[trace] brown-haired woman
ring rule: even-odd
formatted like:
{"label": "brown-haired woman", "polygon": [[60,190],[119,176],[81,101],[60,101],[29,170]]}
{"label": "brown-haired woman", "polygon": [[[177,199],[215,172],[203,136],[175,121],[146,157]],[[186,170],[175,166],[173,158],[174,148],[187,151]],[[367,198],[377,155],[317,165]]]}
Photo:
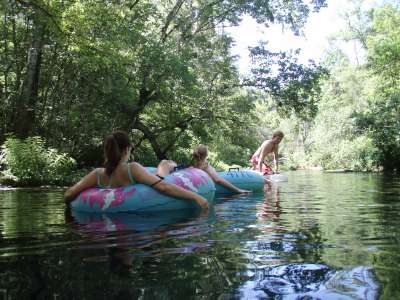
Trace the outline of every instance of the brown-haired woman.
{"label": "brown-haired woman", "polygon": [[[105,138],[104,145],[104,153],[105,159],[104,168],[98,168],[89,173],[73,186],[68,189],[63,196],[66,203],[70,203],[78,194],[87,189],[92,187],[109,188],[113,188],[125,186],[137,183],[142,183],[153,187],[160,192],[173,197],[195,201],[201,208],[207,208],[208,204],[207,200],[197,194],[170,183],[166,183],[159,177],[148,172],[143,166],[136,162],[128,162],[132,148],[131,142],[127,133],[122,131],[116,131]],[[170,161],[162,160],[157,169],[157,174],[163,176],[169,174],[173,165]]]}
{"label": "brown-haired woman", "polygon": [[252,191],[240,189],[232,184],[228,181],[221,177],[215,170],[207,161],[208,152],[208,148],[204,145],[198,145],[194,150],[192,156],[192,160],[190,164],[193,167],[198,168],[206,172],[212,179],[215,183],[223,186],[235,193],[249,193]]}

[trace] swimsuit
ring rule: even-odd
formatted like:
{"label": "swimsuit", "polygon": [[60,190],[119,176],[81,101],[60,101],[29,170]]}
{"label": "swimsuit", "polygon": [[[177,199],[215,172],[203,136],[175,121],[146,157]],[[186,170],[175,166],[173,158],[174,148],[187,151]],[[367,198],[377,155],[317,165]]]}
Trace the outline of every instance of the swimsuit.
{"label": "swimsuit", "polygon": [[[97,186],[100,188],[112,188],[111,184],[112,180],[112,175],[114,174],[111,174],[109,180],[109,184],[106,186],[104,186],[101,182],[101,177],[100,170],[102,169],[96,169],[97,181]],[[128,175],[129,179],[131,184],[135,184],[136,183],[132,176],[130,164],[128,163],[126,163]]]}
{"label": "swimsuit", "polygon": [[[262,169],[262,173],[263,175],[267,175],[273,173],[273,171],[271,167],[267,164],[264,162],[263,161]],[[258,170],[259,157],[255,154],[253,154],[250,161],[254,169]]]}

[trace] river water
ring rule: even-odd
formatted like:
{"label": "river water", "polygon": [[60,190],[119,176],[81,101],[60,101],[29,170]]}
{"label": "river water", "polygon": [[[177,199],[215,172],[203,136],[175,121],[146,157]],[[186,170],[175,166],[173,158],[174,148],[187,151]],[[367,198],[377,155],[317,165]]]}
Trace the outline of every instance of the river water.
{"label": "river water", "polygon": [[380,174],[331,174],[316,172],[288,172],[289,182],[276,184],[264,193],[217,199],[208,214],[181,212],[140,215],[134,214],[94,215],[69,212],[62,204],[62,189],[0,191],[0,299],[400,299],[400,177],[387,176]]}

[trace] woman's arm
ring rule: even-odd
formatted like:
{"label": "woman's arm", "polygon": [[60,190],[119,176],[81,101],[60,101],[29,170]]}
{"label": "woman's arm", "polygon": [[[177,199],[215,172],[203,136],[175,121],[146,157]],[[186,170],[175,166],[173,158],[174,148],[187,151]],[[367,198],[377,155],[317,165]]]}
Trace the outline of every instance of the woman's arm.
{"label": "woman's arm", "polygon": [[150,186],[153,185],[153,188],[163,193],[173,197],[195,201],[200,207],[204,208],[208,208],[208,203],[206,199],[199,195],[193,192],[184,189],[174,184],[167,183],[162,180],[158,177],[153,174],[149,173],[144,167],[137,163],[134,162],[130,164],[132,175],[136,181]]}
{"label": "woman's arm", "polygon": [[212,179],[214,182],[223,186],[236,193],[248,193],[252,191],[240,189],[238,188],[234,185],[220,176],[219,175],[212,166],[208,165],[204,170]]}
{"label": "woman's arm", "polygon": [[97,179],[96,170],[94,170],[88,174],[84,177],[72,187],[68,188],[64,194],[64,200],[66,204],[70,203],[79,193],[91,187],[93,187],[97,185]]}

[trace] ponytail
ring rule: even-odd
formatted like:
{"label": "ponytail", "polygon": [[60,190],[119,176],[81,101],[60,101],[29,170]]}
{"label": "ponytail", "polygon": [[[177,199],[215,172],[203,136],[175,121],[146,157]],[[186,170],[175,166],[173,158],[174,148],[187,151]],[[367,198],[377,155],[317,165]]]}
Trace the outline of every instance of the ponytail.
{"label": "ponytail", "polygon": [[104,154],[105,160],[104,164],[106,175],[110,176],[116,168],[120,162],[122,157],[123,152],[127,147],[131,146],[131,143],[129,137],[125,132],[121,131],[117,131],[105,137],[104,144]]}

